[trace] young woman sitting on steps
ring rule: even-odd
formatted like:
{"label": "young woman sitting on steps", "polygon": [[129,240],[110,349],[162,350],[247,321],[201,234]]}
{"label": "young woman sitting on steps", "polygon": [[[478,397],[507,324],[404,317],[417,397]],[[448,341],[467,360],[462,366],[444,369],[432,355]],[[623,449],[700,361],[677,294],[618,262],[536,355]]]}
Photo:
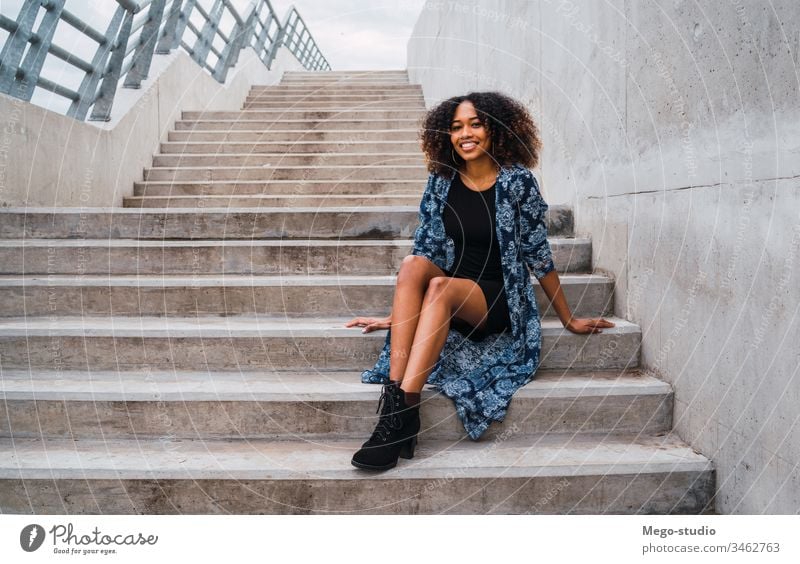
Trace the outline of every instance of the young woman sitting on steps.
{"label": "young woman sitting on steps", "polygon": [[420,135],[430,175],[422,200],[412,253],[403,259],[397,278],[391,313],[385,318],[356,317],[345,325],[363,327],[363,332],[389,328],[384,347],[374,368],[361,374],[363,382],[384,384],[379,404],[380,417],[372,435],[352,458],[353,466],[380,471],[394,467],[399,457],[412,458],[420,428],[419,409],[420,391],[427,381],[455,400],[456,410],[470,437],[476,441],[493,420],[502,420],[513,393],[532,379],[539,364],[541,328],[529,274],[534,273],[565,328],[575,333],[593,333],[615,325],[604,318],[574,318],[565,300],[547,239],[546,209],[535,178],[528,169],[537,166],[541,144],[535,124],[524,106],[499,92],[477,92],[448,99],[427,112]]}

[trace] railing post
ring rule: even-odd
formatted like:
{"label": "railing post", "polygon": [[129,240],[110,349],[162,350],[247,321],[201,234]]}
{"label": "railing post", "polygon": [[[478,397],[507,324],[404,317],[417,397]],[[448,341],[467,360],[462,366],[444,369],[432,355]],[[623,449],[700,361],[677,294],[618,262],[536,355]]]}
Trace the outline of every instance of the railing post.
{"label": "railing post", "polygon": [[272,64],[277,55],[277,51],[282,44],[286,41],[286,37],[291,37],[287,34],[287,30],[291,13],[290,9],[285,16],[283,24],[279,26],[278,32],[267,54],[266,60],[263,61],[267,68],[271,70]]}
{"label": "railing post", "polygon": [[[0,92],[11,94],[13,86],[17,83],[16,76],[18,68],[32,31],[42,0],[27,0],[20,10],[16,21],[17,27],[7,40],[0,55]],[[16,93],[12,94],[17,97]]]}
{"label": "railing post", "polygon": [[[15,96],[23,100],[29,101],[32,96],[43,65],[47,55],[63,9],[65,0],[49,0],[41,5],[46,12],[36,33],[40,40],[31,45],[20,66],[21,76],[15,76],[14,80],[16,88]],[[25,39],[26,44],[30,36],[30,31]],[[38,10],[34,10],[34,20],[36,15]]]}
{"label": "railing post", "polygon": [[166,0],[153,0],[148,11],[147,21],[143,25],[138,44],[134,52],[131,65],[126,75],[123,86],[130,88],[140,88],[142,80],[146,79],[148,75],[164,10]]}
{"label": "railing post", "polygon": [[92,71],[86,74],[82,81],[78,92],[79,98],[72,103],[66,115],[80,120],[84,120],[89,109],[94,101],[98,86],[107,63],[126,10],[122,6],[118,6],[105,33],[105,41],[99,45],[92,62]]}
{"label": "railing post", "polygon": [[239,53],[248,37],[252,34],[255,14],[255,10],[251,10],[246,19],[241,23],[237,22],[234,28],[229,42],[224,49],[221,56],[217,62],[212,75],[217,81],[224,83],[229,69],[234,66],[238,58]]}
{"label": "railing post", "polygon": [[206,59],[210,51],[213,40],[215,36],[215,32],[219,25],[220,20],[224,5],[222,0],[216,0],[209,14],[209,18],[204,25],[192,49],[192,58],[202,67],[206,66]]}
{"label": "railing post", "polygon": [[126,9],[120,31],[113,45],[109,64],[101,83],[100,88],[89,119],[93,121],[109,121],[110,113],[117,87],[131,29],[134,13]]}
{"label": "railing post", "polygon": [[[182,0],[173,0],[161,35],[158,41],[155,52],[157,54],[169,54],[173,48],[177,47],[180,38],[178,37],[176,42],[177,34],[181,12]],[[193,2],[190,1],[191,6],[187,7],[190,12],[193,7]],[[181,33],[185,28],[181,27]]]}

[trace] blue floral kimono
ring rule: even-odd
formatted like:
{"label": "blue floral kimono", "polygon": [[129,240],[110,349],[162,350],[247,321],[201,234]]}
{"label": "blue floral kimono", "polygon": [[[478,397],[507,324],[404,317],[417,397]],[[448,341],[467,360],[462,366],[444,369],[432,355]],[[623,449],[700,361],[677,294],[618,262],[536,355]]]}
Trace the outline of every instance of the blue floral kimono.
{"label": "blue floral kimono", "polygon": [[[472,341],[451,327],[439,359],[426,382],[453,400],[458,414],[470,438],[477,441],[493,420],[503,421],[513,394],[532,379],[539,364],[541,344],[541,325],[528,268],[539,279],[555,268],[547,237],[545,214],[548,208],[540,193],[538,183],[531,171],[519,164],[500,168],[496,186],[496,232],[500,248],[505,291],[508,303],[512,330],[490,335],[480,341]],[[450,186],[455,176],[454,172],[448,176],[431,173],[421,200],[418,227],[415,232],[412,254],[425,257],[444,270],[452,268],[455,257],[454,243],[445,233],[442,217]],[[362,383],[389,383],[390,329],[375,366],[361,374]]]}

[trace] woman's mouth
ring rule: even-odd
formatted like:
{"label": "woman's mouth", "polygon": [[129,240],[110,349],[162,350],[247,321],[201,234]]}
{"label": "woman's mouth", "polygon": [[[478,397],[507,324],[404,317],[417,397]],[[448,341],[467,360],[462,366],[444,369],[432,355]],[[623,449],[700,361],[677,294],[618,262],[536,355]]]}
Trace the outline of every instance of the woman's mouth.
{"label": "woman's mouth", "polygon": [[467,152],[469,152],[477,148],[477,143],[471,141],[469,142],[462,142],[461,147],[462,151]]}

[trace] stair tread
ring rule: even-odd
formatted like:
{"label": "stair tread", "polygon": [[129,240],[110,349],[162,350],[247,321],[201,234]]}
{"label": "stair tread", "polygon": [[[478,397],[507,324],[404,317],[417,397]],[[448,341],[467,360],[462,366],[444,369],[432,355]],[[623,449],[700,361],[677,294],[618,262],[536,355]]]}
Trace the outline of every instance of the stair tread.
{"label": "stair tread", "polygon": [[[150,167],[146,170],[157,170],[161,171],[172,170],[225,170],[234,169],[238,170],[249,169],[264,169],[268,167],[262,165],[256,166],[251,165],[245,166],[232,165],[224,166],[205,165],[203,166],[178,166]],[[390,168],[394,169],[398,168],[413,169],[424,169],[422,165],[389,164],[342,165],[327,164],[323,165],[315,165],[314,168],[319,169],[354,169],[377,168]],[[308,165],[282,165],[278,166],[270,166],[269,168],[294,169],[308,169]]]}
{"label": "stair tread", "polygon": [[[106,239],[10,239],[0,239],[0,247],[145,247],[152,248],[220,246],[233,247],[306,247],[310,245],[317,247],[324,246],[328,247],[351,246],[371,247],[380,246],[406,246],[412,243],[412,239],[387,239],[383,240],[365,239],[329,239],[315,238],[293,239],[283,238],[255,239],[193,239],[181,240],[112,238]],[[585,237],[547,237],[551,245],[579,245],[591,243],[591,238]]]}
{"label": "stair tread", "polygon": [[[205,440],[131,439],[72,440],[64,439],[0,439],[0,478],[10,479],[23,477],[27,479],[243,479],[266,480],[326,479],[373,479],[377,475],[358,470],[350,464],[351,454],[360,448],[363,439],[326,439],[322,441],[290,441],[226,439]],[[714,468],[710,460],[694,451],[672,432],[659,437],[637,434],[565,433],[507,438],[503,441],[420,440],[414,458],[398,465],[389,475],[395,479],[453,477],[454,471],[466,478],[497,478],[688,472],[704,472]]]}
{"label": "stair tread", "polygon": [[[7,401],[25,399],[69,401],[278,401],[315,401],[319,402],[346,401],[374,401],[381,386],[361,384],[359,371],[268,371],[229,373],[201,371],[148,371],[136,370],[114,371],[38,371],[7,369],[0,380],[0,397]],[[639,396],[671,394],[671,385],[638,370],[616,371],[582,371],[538,370],[534,379],[515,393],[517,400],[632,395]],[[422,401],[451,401],[427,384],[422,393]]]}
{"label": "stair tread", "polygon": [[[311,337],[356,337],[385,339],[384,330],[363,334],[358,327],[345,327],[344,324],[355,316],[300,317],[237,315],[233,316],[165,316],[161,317],[149,316],[136,317],[106,316],[21,317],[0,318],[0,337],[24,334],[30,337],[67,335],[100,336],[112,335],[118,337],[147,335],[177,337],[182,335],[208,337],[258,337],[267,338],[273,336]],[[605,335],[639,334],[641,328],[632,322],[612,316],[605,316],[616,325],[602,330]],[[541,320],[542,336],[557,336],[563,334],[572,338],[586,338],[590,335],[575,335],[566,330],[558,320],[545,317]]]}
{"label": "stair tread", "polygon": [[[196,285],[207,287],[270,286],[343,286],[347,285],[394,286],[396,282],[396,275],[335,275],[317,274],[313,275],[297,274],[273,275],[227,274],[210,274],[194,275],[172,274],[110,275],[0,275],[0,287],[41,286],[129,286],[154,287]],[[610,283],[614,278],[605,274],[577,273],[571,274],[558,274],[562,285],[594,283]],[[532,282],[537,283],[536,279],[532,275]]]}
{"label": "stair tread", "polygon": [[[355,156],[384,157],[406,157],[410,156],[424,158],[419,152],[408,151],[404,152],[398,152],[389,153],[367,152],[317,152],[295,153],[221,153],[217,152],[213,153],[154,153],[153,157],[168,157],[172,158],[187,157],[195,158],[204,157],[211,157],[215,158],[226,157],[254,157],[265,158],[274,157],[278,158],[290,156],[295,157],[328,157],[332,158],[336,157]],[[208,167],[187,167],[184,168],[210,168]]]}

